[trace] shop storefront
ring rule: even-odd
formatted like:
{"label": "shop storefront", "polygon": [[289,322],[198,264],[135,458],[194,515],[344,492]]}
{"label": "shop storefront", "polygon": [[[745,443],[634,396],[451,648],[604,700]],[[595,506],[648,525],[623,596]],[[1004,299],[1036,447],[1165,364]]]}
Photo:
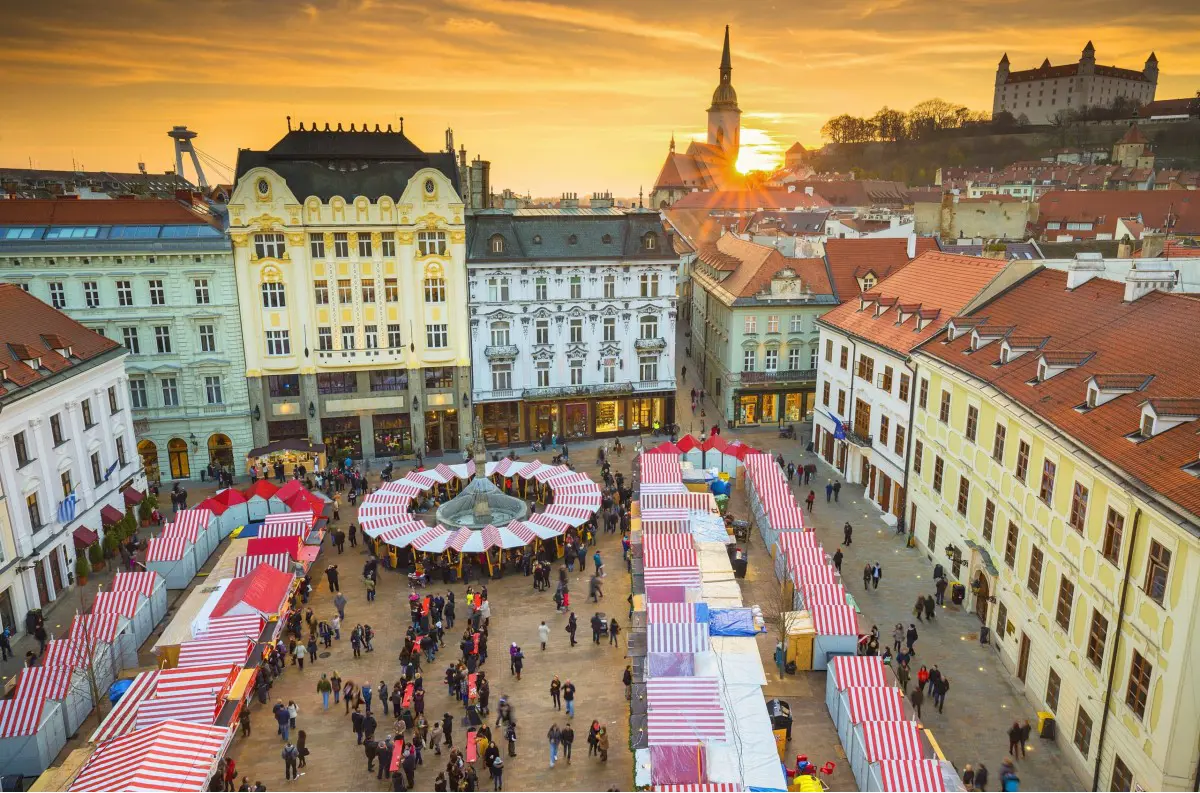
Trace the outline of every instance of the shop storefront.
{"label": "shop storefront", "polygon": [[273,441],[289,439],[301,439],[308,438],[308,426],[306,421],[302,419],[291,420],[267,421],[268,440]]}
{"label": "shop storefront", "polygon": [[323,441],[332,459],[340,462],[346,458],[362,459],[361,423],[358,416],[345,416],[321,418],[321,428]]}
{"label": "shop storefront", "polygon": [[457,409],[450,408],[442,410],[430,411],[425,412],[425,453],[429,455],[439,455],[457,449],[459,445],[459,422]]}
{"label": "shop storefront", "polygon": [[325,445],[312,443],[306,439],[286,439],[272,442],[262,447],[255,448],[248,453],[246,464],[247,469],[256,464],[261,472],[272,473],[277,463],[283,463],[285,474],[290,475],[297,466],[303,466],[308,473],[325,467]]}
{"label": "shop storefront", "polygon": [[573,440],[636,433],[652,433],[655,422],[663,429],[674,421],[675,411],[674,393],[667,392],[657,395],[548,402],[526,403],[527,439],[548,438],[553,434],[559,439]]}
{"label": "shop storefront", "polygon": [[803,420],[813,406],[814,391],[795,391],[755,392],[737,391],[734,397],[735,421],[740,425],[796,423]]}
{"label": "shop storefront", "polygon": [[414,454],[412,439],[411,418],[407,413],[377,414],[372,417],[372,428],[375,457],[394,457]]}
{"label": "shop storefront", "polygon": [[503,446],[515,444],[521,440],[520,415],[520,402],[508,402],[486,403],[480,407],[480,417],[482,422],[485,443],[490,446],[496,445]]}

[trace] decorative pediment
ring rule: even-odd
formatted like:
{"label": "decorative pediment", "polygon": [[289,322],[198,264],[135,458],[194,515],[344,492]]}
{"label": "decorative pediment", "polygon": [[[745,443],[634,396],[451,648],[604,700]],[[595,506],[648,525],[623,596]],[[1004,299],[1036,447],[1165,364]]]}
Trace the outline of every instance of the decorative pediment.
{"label": "decorative pediment", "polygon": [[585,344],[577,343],[568,344],[567,351],[567,356],[574,358],[585,358],[587,355],[587,347]]}
{"label": "decorative pediment", "polygon": [[544,307],[542,307],[537,309],[533,312],[533,316],[538,319],[548,319],[553,315],[552,312]]}
{"label": "decorative pediment", "polygon": [[609,356],[619,356],[621,353],[621,345],[617,342],[605,342],[600,345],[599,349],[599,353],[602,357]]}
{"label": "decorative pediment", "polygon": [[555,357],[554,351],[547,345],[537,345],[530,356],[536,361],[552,361]]}

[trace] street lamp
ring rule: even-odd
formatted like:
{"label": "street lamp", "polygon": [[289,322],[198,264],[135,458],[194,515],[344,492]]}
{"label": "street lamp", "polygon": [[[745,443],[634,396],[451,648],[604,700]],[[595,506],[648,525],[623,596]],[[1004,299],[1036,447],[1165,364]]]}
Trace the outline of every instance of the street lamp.
{"label": "street lamp", "polygon": [[315,418],[316,410],[314,402],[310,401],[308,409],[308,414],[310,418]]}

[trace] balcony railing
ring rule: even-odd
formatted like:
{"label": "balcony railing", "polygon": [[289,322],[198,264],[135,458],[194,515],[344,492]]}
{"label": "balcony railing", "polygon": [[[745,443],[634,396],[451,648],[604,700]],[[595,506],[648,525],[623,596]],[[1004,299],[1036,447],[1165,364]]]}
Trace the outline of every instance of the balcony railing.
{"label": "balcony railing", "polygon": [[677,387],[675,381],[665,381],[660,380],[656,381],[637,381],[633,383],[633,390],[640,392],[667,390],[673,390]]}
{"label": "balcony railing", "polygon": [[816,379],[817,370],[813,369],[804,370],[782,370],[770,372],[741,372],[741,382],[745,384],[774,383],[808,381]]}
{"label": "balcony railing", "polygon": [[635,349],[638,351],[660,351],[666,349],[666,341],[661,338],[639,338],[635,340]]}
{"label": "balcony railing", "polygon": [[489,360],[508,359],[512,359],[517,357],[519,353],[519,348],[515,345],[510,344],[506,345],[490,345],[485,347],[484,352],[485,357]]}
{"label": "balcony railing", "polygon": [[856,432],[846,432],[846,441],[854,445],[865,448],[871,448],[873,441],[873,437],[868,435],[863,435]]}
{"label": "balcony railing", "polygon": [[513,400],[520,399],[522,395],[522,390],[518,389],[500,389],[498,390],[477,390],[473,391],[473,401],[477,402],[500,401]]}

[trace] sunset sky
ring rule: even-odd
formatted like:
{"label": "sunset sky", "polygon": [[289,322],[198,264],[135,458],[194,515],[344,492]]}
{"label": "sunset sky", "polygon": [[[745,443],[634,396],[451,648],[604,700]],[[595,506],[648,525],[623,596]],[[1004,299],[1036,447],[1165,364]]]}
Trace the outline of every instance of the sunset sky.
{"label": "sunset sky", "polygon": [[0,0],[0,167],[70,168],[73,160],[89,169],[134,170],[139,159],[158,172],[172,166],[168,128],[183,123],[200,133],[196,146],[231,167],[238,147],[267,148],[286,131],[285,119],[386,124],[403,115],[408,136],[425,149],[441,149],[447,124],[470,153],[492,161],[493,185],[541,195],[608,190],[625,197],[652,185],[673,131],[681,142],[704,133],[705,111],[716,83],[723,25],[732,24],[733,80],[743,114],[743,142],[759,145],[767,159],[795,141],[819,146],[821,123],[839,113],[869,114],[884,104],[903,109],[932,96],[989,111],[996,61],[1007,50],[1014,69],[1076,61],[1088,38],[1095,42],[1098,62],[1139,69],[1153,48],[1160,61],[1159,99],[1192,95],[1200,88],[1200,4],[1194,0],[1073,1],[877,0],[843,3],[581,0],[448,0],[425,4],[402,0],[208,0],[187,4],[173,0]]}

